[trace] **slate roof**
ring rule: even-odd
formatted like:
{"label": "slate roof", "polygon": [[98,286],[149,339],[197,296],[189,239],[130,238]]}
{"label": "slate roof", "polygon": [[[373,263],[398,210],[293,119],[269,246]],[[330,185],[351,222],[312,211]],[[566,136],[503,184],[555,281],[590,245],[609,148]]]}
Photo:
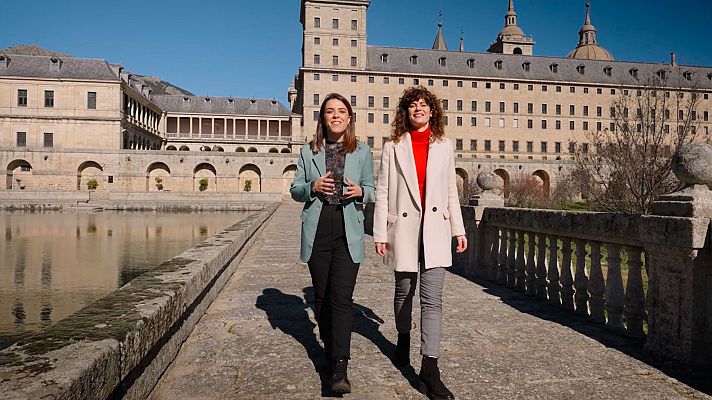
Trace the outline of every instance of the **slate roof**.
{"label": "slate roof", "polygon": [[[5,57],[6,61],[0,61],[0,76],[11,77],[58,78],[65,79],[79,79],[120,81],[119,77],[115,74],[109,64],[105,60],[69,57],[35,56],[0,53],[0,57]],[[59,69],[56,71],[51,71],[51,59],[58,59]]]}
{"label": "slate roof", "polygon": [[152,95],[150,99],[163,110],[170,113],[211,114],[272,116],[291,116],[292,114],[288,109],[277,100],[218,97],[191,96],[173,95]]}
{"label": "slate roof", "polygon": [[[510,80],[533,80],[588,84],[637,85],[645,84],[661,70],[667,71],[667,86],[678,87],[704,89],[712,89],[712,67],[708,67],[616,61],[582,60],[557,57],[532,56],[489,53],[446,51],[394,47],[368,46],[368,71],[388,73],[486,78]],[[691,81],[683,78],[684,72],[692,72]],[[409,58],[413,55],[417,56],[417,65],[411,64]],[[441,66],[437,61],[442,57],[446,57],[446,66]],[[549,67],[553,64],[558,64],[558,73],[554,73]],[[381,62],[381,54],[388,54],[388,63]],[[630,73],[630,69],[637,69],[638,79],[634,78]],[[495,68],[495,61],[502,61],[502,70]],[[604,74],[604,68],[611,66],[611,76]],[[468,59],[474,59],[474,67],[470,68],[467,64]],[[584,66],[584,75],[577,72],[577,66]],[[529,62],[529,72],[525,71],[523,67],[524,62]]]}

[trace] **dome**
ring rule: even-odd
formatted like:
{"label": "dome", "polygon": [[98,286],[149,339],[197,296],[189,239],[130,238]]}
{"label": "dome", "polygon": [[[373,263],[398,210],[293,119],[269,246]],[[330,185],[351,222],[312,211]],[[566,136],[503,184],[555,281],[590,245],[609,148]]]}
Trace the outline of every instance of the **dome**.
{"label": "dome", "polygon": [[612,61],[614,60],[611,54],[607,50],[600,46],[596,44],[586,44],[577,47],[565,57],[572,59],[584,59],[595,60]]}
{"label": "dome", "polygon": [[507,37],[511,38],[512,37],[517,37],[524,38],[525,36],[523,31],[519,26],[515,25],[509,25],[504,27],[497,37],[502,38]]}

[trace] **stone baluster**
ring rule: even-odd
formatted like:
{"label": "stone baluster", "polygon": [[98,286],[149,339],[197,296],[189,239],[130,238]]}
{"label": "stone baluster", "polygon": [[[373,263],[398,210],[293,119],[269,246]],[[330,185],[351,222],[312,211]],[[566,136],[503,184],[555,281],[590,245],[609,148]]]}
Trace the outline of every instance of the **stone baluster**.
{"label": "stone baluster", "polygon": [[641,253],[642,249],[626,245],[625,249],[627,254],[628,275],[625,295],[624,314],[626,321],[626,329],[629,336],[636,337],[644,337],[643,324],[645,309],[645,297],[643,289]]}
{"label": "stone baluster", "polygon": [[517,230],[517,251],[515,265],[515,289],[520,292],[524,292],[526,287],[525,262],[525,254],[524,250],[525,246],[525,233],[521,230]]}
{"label": "stone baluster", "polygon": [[600,242],[590,241],[591,251],[591,266],[589,286],[590,300],[590,319],[595,322],[600,323],[605,323],[604,304],[604,298],[605,286],[601,266]]}
{"label": "stone baluster", "polygon": [[506,286],[509,288],[515,288],[515,268],[516,246],[516,231],[513,229],[508,229],[509,245],[508,249],[507,262]]}
{"label": "stone baluster", "polygon": [[562,308],[568,311],[574,311],[574,297],[573,278],[571,270],[571,257],[572,252],[571,243],[571,239],[567,237],[562,237],[562,251],[561,274],[561,294]]}
{"label": "stone baluster", "polygon": [[607,313],[607,322],[606,327],[610,330],[617,332],[625,332],[623,321],[624,291],[621,268],[620,247],[618,244],[608,243],[607,246],[608,253],[607,258],[607,270],[605,296],[605,306]]}
{"label": "stone baluster", "polygon": [[487,279],[490,281],[496,281],[498,266],[499,242],[499,227],[492,227],[491,232],[489,236],[491,245],[490,250],[490,254],[487,272]]}
{"label": "stone baluster", "polygon": [[506,285],[507,263],[507,230],[504,228],[500,228],[500,242],[499,249],[498,266],[496,280],[497,284]]}
{"label": "stone baluster", "polygon": [[547,276],[549,281],[548,286],[548,302],[553,305],[559,306],[561,305],[560,292],[560,287],[559,278],[560,276],[558,268],[558,237],[555,235],[549,235],[549,257],[548,272]]}
{"label": "stone baluster", "polygon": [[527,233],[528,241],[528,250],[526,266],[526,294],[532,296],[536,295],[536,264],[535,262],[536,236],[534,232]]}
{"label": "stone baluster", "polygon": [[588,317],[588,302],[589,298],[588,289],[588,278],[586,275],[586,241],[582,239],[576,239],[576,262],[574,283],[575,291],[576,314]]}
{"label": "stone baluster", "polygon": [[536,281],[536,297],[545,300],[547,299],[547,294],[546,290],[547,284],[546,276],[547,272],[546,261],[546,235],[541,233],[536,235],[537,237],[537,258]]}

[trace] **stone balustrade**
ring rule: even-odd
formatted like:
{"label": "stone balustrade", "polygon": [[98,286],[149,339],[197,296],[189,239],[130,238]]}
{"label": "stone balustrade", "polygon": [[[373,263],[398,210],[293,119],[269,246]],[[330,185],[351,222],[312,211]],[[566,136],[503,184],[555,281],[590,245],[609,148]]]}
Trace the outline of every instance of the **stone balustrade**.
{"label": "stone balustrade", "polygon": [[631,215],[616,213],[574,212],[533,209],[504,208],[502,199],[489,193],[487,176],[477,181],[486,191],[462,208],[471,249],[455,258],[455,264],[464,273],[479,279],[492,281],[588,319],[593,323],[603,324],[611,331],[644,340],[646,350],[652,355],[665,360],[696,367],[712,365],[712,267],[709,242],[712,193],[700,180],[689,182],[688,188],[660,199],[653,206],[653,215]]}

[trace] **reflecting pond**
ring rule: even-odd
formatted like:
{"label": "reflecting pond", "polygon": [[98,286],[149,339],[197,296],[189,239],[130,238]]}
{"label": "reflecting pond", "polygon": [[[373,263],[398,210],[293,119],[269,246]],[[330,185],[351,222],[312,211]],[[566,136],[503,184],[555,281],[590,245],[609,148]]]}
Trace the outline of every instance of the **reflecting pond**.
{"label": "reflecting pond", "polygon": [[158,212],[116,212],[82,213],[54,211],[50,212],[19,212],[0,212],[0,314],[0,349],[8,346],[16,340],[69,315],[130,281],[137,276],[245,218],[249,213],[235,212],[164,213]]}

